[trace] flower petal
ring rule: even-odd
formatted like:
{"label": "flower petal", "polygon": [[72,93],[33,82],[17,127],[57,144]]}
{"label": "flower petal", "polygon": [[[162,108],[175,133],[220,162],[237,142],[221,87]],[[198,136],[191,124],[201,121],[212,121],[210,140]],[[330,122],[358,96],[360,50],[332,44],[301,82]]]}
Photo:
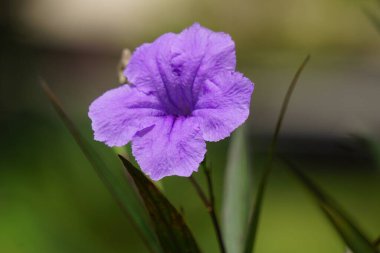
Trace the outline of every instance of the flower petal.
{"label": "flower petal", "polygon": [[129,82],[133,84],[139,89],[145,92],[151,92],[156,90],[158,86],[162,86],[163,82],[160,71],[159,66],[170,67],[171,51],[171,47],[176,37],[176,35],[172,33],[166,33],[158,38],[152,43],[146,43],[137,48],[133,53],[129,63],[124,71],[124,74],[127,78]]}
{"label": "flower petal", "polygon": [[92,127],[94,131],[94,139],[103,142],[110,146],[122,146],[128,143],[137,132],[153,125],[156,118],[165,114],[159,102],[155,96],[144,94],[132,86],[125,85],[111,90],[105,93],[94,101],[90,106],[89,111],[89,116],[92,121]]}
{"label": "flower petal", "polygon": [[201,26],[197,22],[190,27],[181,32],[172,47],[172,51],[175,56],[172,61],[172,64],[175,68],[180,70],[181,78],[181,83],[188,85],[189,89],[192,93],[192,96],[196,98],[198,92],[205,80],[215,75],[220,72],[229,71],[234,71],[236,67],[236,63],[235,46],[234,42],[228,34],[221,32],[215,32]]}
{"label": "flower petal", "polygon": [[200,163],[204,158],[206,150],[206,144],[202,137],[197,121],[191,117],[180,117],[166,116],[159,119],[154,126],[149,129],[144,130],[136,134],[132,141],[132,148],[133,154],[144,172],[154,180],[158,180],[166,176],[174,175],[187,177],[191,175],[193,171],[197,171]]}
{"label": "flower petal", "polygon": [[141,45],[133,54],[131,60],[124,72],[129,82],[135,85],[140,90],[146,93],[151,93],[158,97],[167,113],[177,115],[183,114],[181,108],[177,105],[182,103],[182,96],[178,92],[178,84],[175,71],[172,71],[172,67],[171,62],[172,58],[171,45],[175,42],[177,34],[168,33],[161,36],[152,43]]}
{"label": "flower petal", "polygon": [[124,73],[130,82],[135,85],[144,92],[152,92],[157,95],[169,114],[178,115],[189,115],[194,107],[198,97],[198,93],[206,79],[211,77],[222,71],[233,71],[236,65],[235,46],[230,36],[224,33],[212,31],[202,27],[198,24],[194,25],[178,34],[168,33],[158,38],[152,43],[143,45],[135,51]]}
{"label": "flower petal", "polygon": [[240,73],[236,72],[226,72],[219,74],[212,79],[206,81],[204,86],[200,93],[199,99],[192,114],[194,116],[199,120],[201,129],[203,134],[203,138],[207,141],[218,141],[230,135],[230,133],[243,123],[248,117],[251,97],[254,87],[252,82]]}

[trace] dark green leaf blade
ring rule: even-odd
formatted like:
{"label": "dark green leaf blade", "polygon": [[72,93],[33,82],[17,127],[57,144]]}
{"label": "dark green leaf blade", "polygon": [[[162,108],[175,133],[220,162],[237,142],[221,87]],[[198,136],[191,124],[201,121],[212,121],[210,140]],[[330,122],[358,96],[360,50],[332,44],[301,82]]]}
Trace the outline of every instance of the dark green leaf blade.
{"label": "dark green leaf blade", "polygon": [[200,252],[195,240],[180,214],[167,199],[145,175],[141,171],[136,168],[127,160],[123,157],[119,155],[120,158],[128,174],[133,180],[142,198],[149,213],[158,238],[165,253],[196,253]]}
{"label": "dark green leaf blade", "polygon": [[307,176],[295,165],[289,161],[286,161],[289,167],[294,174],[312,194],[315,198],[323,211],[326,215],[334,227],[351,251],[355,253],[379,253],[371,242],[358,227],[339,206],[333,199],[329,196]]}
{"label": "dark green leaf blade", "polygon": [[151,252],[159,253],[163,253],[154,231],[149,225],[149,217],[139,196],[135,189],[130,185],[123,183],[114,175],[97,153],[96,153],[82,136],[64,110],[58,99],[50,88],[45,82],[41,80],[41,84],[44,91],[61,119],[92,166],[98,176],[115,199],[123,212],[130,219],[137,230],[141,235],[146,245]]}

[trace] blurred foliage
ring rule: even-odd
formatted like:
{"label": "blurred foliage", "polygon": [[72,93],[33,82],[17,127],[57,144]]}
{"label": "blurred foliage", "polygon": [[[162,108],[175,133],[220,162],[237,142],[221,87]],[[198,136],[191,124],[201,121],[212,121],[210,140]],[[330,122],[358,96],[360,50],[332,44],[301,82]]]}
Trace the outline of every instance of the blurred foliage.
{"label": "blurred foliage", "polygon": [[[147,252],[141,240],[121,212],[65,130],[54,116],[36,121],[36,115],[29,118],[24,114],[22,118],[15,119],[8,125],[7,138],[3,138],[1,143],[3,158],[0,162],[0,192],[1,196],[0,221],[0,251],[15,253],[68,252]],[[300,189],[297,182],[288,174],[286,169],[276,163],[268,188],[258,235],[256,252],[281,252],[290,253],[307,251],[311,253],[342,253],[345,247],[314,204],[309,195]],[[373,238],[379,235],[380,220],[378,218],[380,207],[377,194],[367,194],[380,191],[380,175],[359,164],[351,163],[331,164],[303,161],[300,166],[309,170],[314,178],[341,203]],[[185,218],[204,252],[217,252],[217,244],[209,217],[187,180],[182,178],[170,178],[163,181],[165,192],[176,207],[183,207]],[[213,143],[208,146],[210,158],[213,162],[215,185],[220,187],[223,177],[222,175],[228,141]],[[101,145],[96,145],[108,162],[117,169],[120,165],[114,155]],[[17,131],[19,140],[28,139],[21,147],[18,140],[9,134],[10,130]],[[255,167],[262,166],[261,154],[255,154]],[[28,120],[29,131],[22,131],[23,120]],[[221,203],[221,189],[217,188],[217,203]],[[79,127],[85,130],[87,122]],[[258,142],[252,141],[253,145]]]}
{"label": "blurred foliage", "polygon": [[[91,100],[117,83],[117,64],[122,47],[133,48],[168,31],[179,31],[195,21],[213,29],[230,33],[237,45],[238,68],[256,83],[251,121],[247,123],[249,147],[248,153],[254,169],[263,167],[267,142],[261,141],[272,128],[282,97],[285,77],[293,74],[293,67],[306,52],[314,56],[303,86],[294,100],[293,110],[284,129],[284,136],[299,135],[305,138],[305,132],[318,139],[331,138],[338,130],[342,134],[360,129],[374,128],[373,135],[379,135],[377,121],[370,121],[378,118],[379,36],[362,11],[363,7],[374,13],[378,9],[376,1],[337,0],[309,1],[298,0],[220,1],[213,0],[179,1],[114,1],[106,2],[33,0],[29,1],[9,1],[7,19],[0,18],[0,203],[0,252],[12,253],[91,252],[147,252],[142,240],[114,202],[48,104],[36,82],[37,73],[45,77],[60,96],[87,139],[92,138],[87,112],[87,107]],[[260,253],[343,253],[346,247],[317,208],[310,197],[282,164],[275,164],[269,183],[258,230],[256,251]],[[379,175],[371,162],[353,159],[348,152],[343,160],[323,147],[316,147],[322,156],[298,155],[297,162],[320,185],[349,212],[371,239],[380,235]],[[176,208],[183,210],[183,216],[203,252],[217,252],[218,247],[209,216],[187,179],[172,177],[162,181],[165,193]],[[229,143],[228,139],[218,143],[208,143],[208,156],[213,165],[217,206],[220,214],[223,195],[224,171]],[[91,142],[120,179],[120,163],[113,152],[99,143]],[[374,144],[373,154],[378,154],[378,143],[371,134],[369,138]],[[252,179],[255,191],[260,173],[258,169]],[[195,178],[205,186],[204,178],[195,173]],[[313,142],[299,148],[308,150]],[[292,153],[291,145],[285,147],[285,151]]]}
{"label": "blurred foliage", "polygon": [[357,253],[378,253],[376,245],[363,233],[355,223],[339,205],[307,176],[293,163],[288,160],[284,160],[296,177],[300,180],[307,189],[314,197],[316,201],[331,223],[341,237],[352,252]]}

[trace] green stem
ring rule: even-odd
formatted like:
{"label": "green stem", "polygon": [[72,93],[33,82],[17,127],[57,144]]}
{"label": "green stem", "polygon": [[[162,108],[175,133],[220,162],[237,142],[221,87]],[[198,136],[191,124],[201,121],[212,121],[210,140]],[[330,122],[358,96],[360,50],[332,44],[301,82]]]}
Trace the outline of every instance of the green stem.
{"label": "green stem", "polygon": [[209,212],[216,232],[220,249],[221,253],[225,253],[226,251],[223,238],[222,235],[221,229],[219,223],[217,219],[215,208],[215,200],[213,188],[212,184],[211,173],[207,166],[204,166],[204,169],[207,181],[208,188],[209,192],[210,200],[211,207]]}
{"label": "green stem", "polygon": [[190,176],[189,179],[196,191],[198,195],[209,212],[209,208],[211,205],[207,197],[203,191],[201,187],[197,182],[193,176]]}
{"label": "green stem", "polygon": [[213,190],[211,177],[209,169],[204,165],[204,169],[206,177],[210,199],[208,198],[204,192],[201,187],[194,178],[193,176],[190,176],[189,179],[206,208],[211,218],[213,225],[217,238],[220,250],[221,253],[226,253],[226,252],[223,239],[221,230],[217,217],[215,210],[215,199]]}

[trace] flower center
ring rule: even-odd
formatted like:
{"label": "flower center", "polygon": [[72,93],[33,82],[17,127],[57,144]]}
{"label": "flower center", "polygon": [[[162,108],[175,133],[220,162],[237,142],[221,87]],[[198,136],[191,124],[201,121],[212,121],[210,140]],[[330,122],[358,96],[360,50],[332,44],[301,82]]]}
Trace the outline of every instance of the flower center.
{"label": "flower center", "polygon": [[183,94],[179,93],[175,94],[174,96],[171,94],[167,93],[164,99],[160,99],[167,113],[168,114],[176,116],[186,116],[191,115],[191,114],[193,110],[193,106],[192,101],[186,98]]}
{"label": "flower center", "polygon": [[162,83],[162,86],[157,89],[158,94],[161,101],[167,113],[171,115],[180,116],[187,116],[191,114],[193,110],[196,98],[194,98],[192,88],[193,90],[193,85],[194,79],[190,78],[183,74],[183,65],[171,64],[169,72],[167,71],[163,65],[158,62],[158,69]]}

